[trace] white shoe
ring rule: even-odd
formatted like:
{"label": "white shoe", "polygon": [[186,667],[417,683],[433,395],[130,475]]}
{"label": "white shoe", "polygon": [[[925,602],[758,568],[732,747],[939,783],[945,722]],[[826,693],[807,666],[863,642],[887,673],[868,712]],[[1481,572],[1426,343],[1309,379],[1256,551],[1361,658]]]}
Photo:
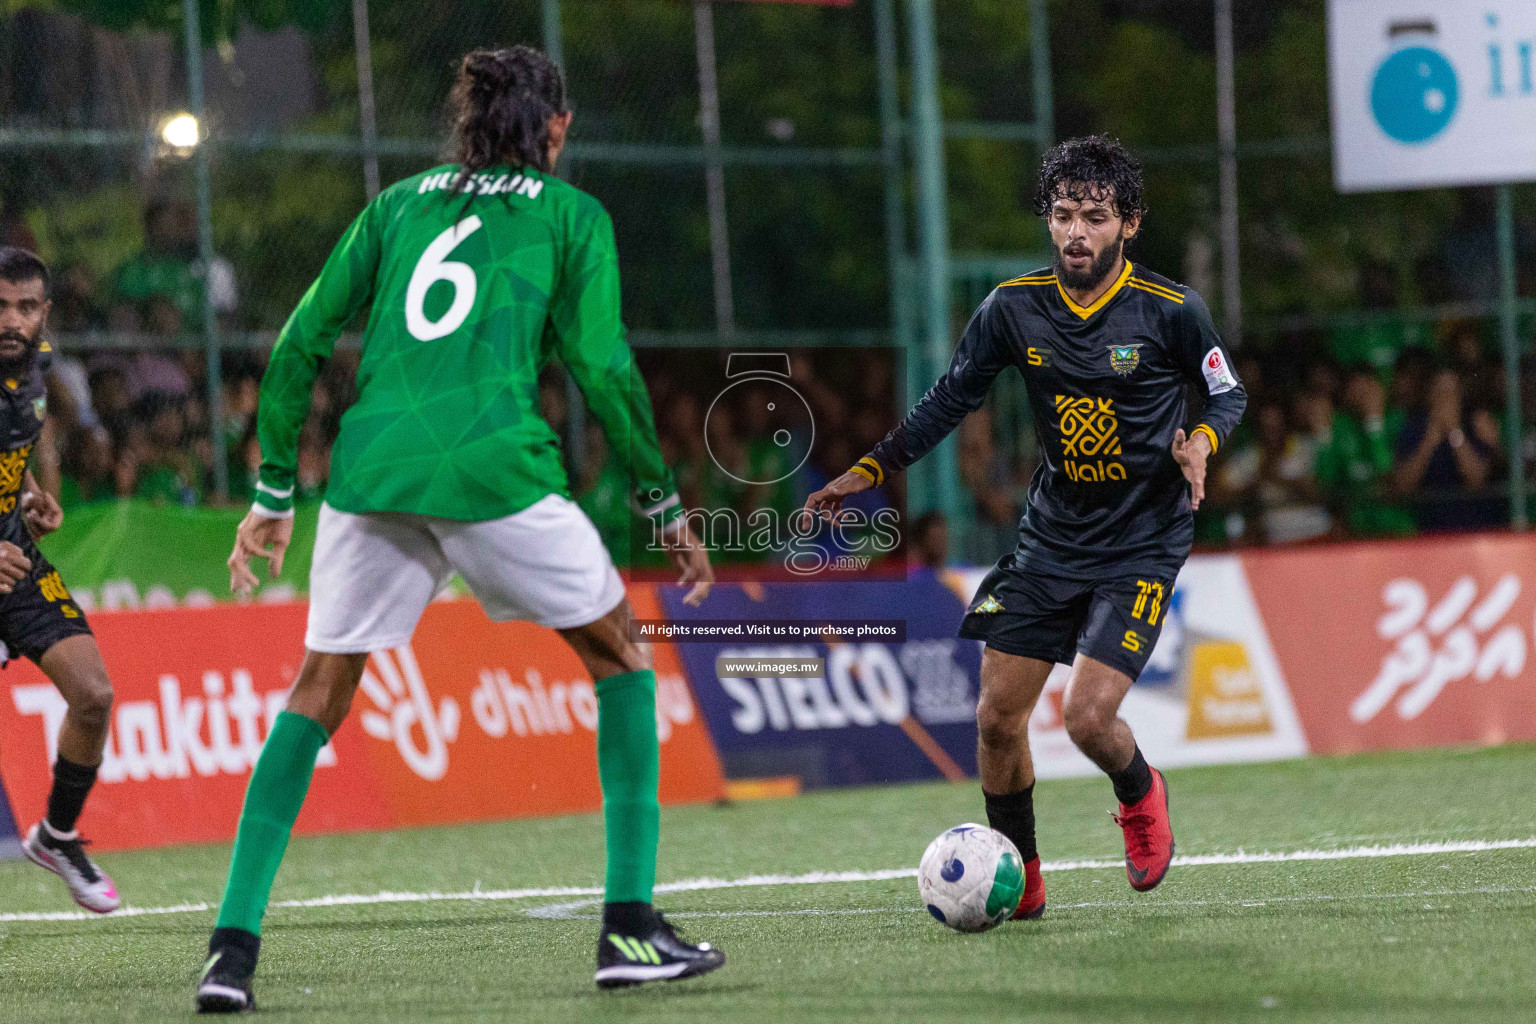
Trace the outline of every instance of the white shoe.
{"label": "white shoe", "polygon": [[66,883],[74,900],[81,906],[96,913],[107,914],[119,909],[120,899],[113,882],[85,853],[77,832],[60,836],[43,822],[39,822],[30,829],[23,844],[23,851],[28,859],[60,876]]}

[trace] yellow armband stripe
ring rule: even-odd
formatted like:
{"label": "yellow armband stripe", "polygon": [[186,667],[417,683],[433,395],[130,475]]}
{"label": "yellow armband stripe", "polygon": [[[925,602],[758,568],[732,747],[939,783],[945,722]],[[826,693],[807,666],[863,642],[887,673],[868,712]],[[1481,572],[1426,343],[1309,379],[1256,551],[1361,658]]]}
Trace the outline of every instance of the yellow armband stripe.
{"label": "yellow armband stripe", "polygon": [[877,461],[871,457],[865,456],[858,461],[849,471],[863,476],[875,485],[883,484],[884,476],[883,470]]}
{"label": "yellow armband stripe", "polygon": [[1202,433],[1207,436],[1210,442],[1213,454],[1219,449],[1219,441],[1217,436],[1213,429],[1207,425],[1202,423],[1195,428],[1191,434],[1191,438],[1196,434]]}

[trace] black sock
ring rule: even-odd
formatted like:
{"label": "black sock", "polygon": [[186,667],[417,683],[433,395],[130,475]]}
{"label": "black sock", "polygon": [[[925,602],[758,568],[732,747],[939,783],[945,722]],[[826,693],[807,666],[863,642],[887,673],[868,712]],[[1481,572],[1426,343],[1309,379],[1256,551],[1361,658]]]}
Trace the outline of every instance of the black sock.
{"label": "black sock", "polygon": [[221,952],[234,957],[238,969],[248,971],[253,970],[259,955],[261,937],[245,929],[233,927],[221,927],[214,929],[210,939],[209,947],[210,955]]}
{"label": "black sock", "polygon": [[1035,832],[1035,820],[1032,798],[1033,784],[1020,792],[1000,795],[983,792],[989,826],[1012,840],[1026,864],[1038,856]]}
{"label": "black sock", "polygon": [[53,774],[54,782],[48,799],[46,816],[47,824],[56,833],[70,833],[74,831],[86,799],[97,778],[98,766],[86,766],[77,764],[60,755],[56,761]]}
{"label": "black sock", "polygon": [[650,931],[654,922],[654,910],[650,903],[635,901],[609,902],[604,904],[602,926],[605,932],[611,930],[627,935],[643,935]]}
{"label": "black sock", "polygon": [[1123,805],[1129,806],[1138,802],[1146,796],[1152,787],[1152,772],[1137,745],[1130,763],[1122,770],[1109,774],[1117,800]]}

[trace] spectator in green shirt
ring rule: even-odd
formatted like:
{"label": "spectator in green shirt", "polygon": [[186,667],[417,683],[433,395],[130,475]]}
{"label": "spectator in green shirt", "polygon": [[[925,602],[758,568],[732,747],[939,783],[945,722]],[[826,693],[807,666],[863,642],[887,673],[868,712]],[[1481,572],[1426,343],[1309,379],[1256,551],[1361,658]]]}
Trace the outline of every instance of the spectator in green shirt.
{"label": "spectator in green shirt", "polygon": [[1317,481],[1352,535],[1366,537],[1414,535],[1414,517],[1396,497],[1393,474],[1396,441],[1405,416],[1401,410],[1387,410],[1385,390],[1372,368],[1364,365],[1355,367],[1346,378],[1343,411],[1333,412],[1328,426],[1329,443],[1318,450]]}
{"label": "spectator in green shirt", "polygon": [[[1383,377],[1388,374],[1402,352],[1409,348],[1421,348],[1429,344],[1424,325],[1381,316],[1361,322],[1339,326],[1332,331],[1331,346],[1334,359],[1342,365],[1365,364]],[[1359,294],[1363,309],[1385,314],[1399,306],[1396,270],[1382,261],[1367,259],[1361,262],[1359,273]]]}
{"label": "spectator in green shirt", "polygon": [[197,459],[188,451],[185,401],[177,397],[152,392],[140,400],[136,409],[138,420],[120,454],[117,467],[118,492],[120,496],[140,498],[159,504],[197,505],[201,500],[203,491],[202,471]]}
{"label": "spectator in green shirt", "polygon": [[[114,307],[126,307],[142,312],[155,299],[167,299],[179,311],[181,323],[199,330],[203,319],[203,288],[205,275],[199,263],[196,215],[192,204],[183,200],[160,199],[149,203],[144,216],[145,245],[143,249],[123,262],[114,273],[111,298]],[[215,258],[211,271],[206,275],[216,313],[232,313],[238,302],[232,267],[224,259]],[[127,322],[130,318],[124,312],[113,318],[120,323]]]}

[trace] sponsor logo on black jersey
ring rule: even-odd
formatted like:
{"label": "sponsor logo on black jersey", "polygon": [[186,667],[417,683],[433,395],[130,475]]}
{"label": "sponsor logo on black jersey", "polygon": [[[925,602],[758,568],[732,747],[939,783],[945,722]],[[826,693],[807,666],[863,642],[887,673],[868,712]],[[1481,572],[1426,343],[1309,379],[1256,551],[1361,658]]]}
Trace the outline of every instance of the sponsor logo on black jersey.
{"label": "sponsor logo on black jersey", "polygon": [[1055,401],[1064,458],[1064,468],[1070,480],[1080,483],[1090,483],[1125,480],[1127,476],[1124,464],[1108,456],[1122,455],[1122,447],[1118,432],[1118,419],[1111,399],[1057,395]]}
{"label": "sponsor logo on black jersey", "polygon": [[8,452],[0,453],[0,514],[8,514],[16,508],[17,496],[22,484],[32,446],[29,444]]}

